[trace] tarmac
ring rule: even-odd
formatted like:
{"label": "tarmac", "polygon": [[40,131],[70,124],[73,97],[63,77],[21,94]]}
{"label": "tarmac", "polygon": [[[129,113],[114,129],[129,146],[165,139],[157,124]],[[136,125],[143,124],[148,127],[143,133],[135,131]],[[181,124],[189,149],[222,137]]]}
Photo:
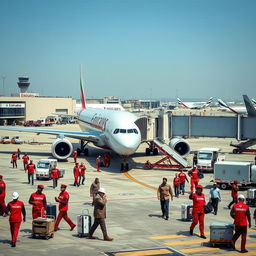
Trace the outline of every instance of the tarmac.
{"label": "tarmac", "polygon": [[[84,186],[73,187],[73,158],[69,158],[68,161],[58,163],[58,167],[65,170],[64,178],[59,180],[58,188],[52,189],[52,181],[45,180],[41,181],[35,180],[34,186],[27,184],[27,175],[23,169],[22,160],[18,160],[18,168],[13,170],[11,162],[11,154],[19,148],[22,152],[21,157],[26,152],[35,163],[41,158],[51,158],[51,144],[55,137],[51,135],[37,135],[29,133],[20,133],[8,131],[0,131],[0,136],[20,136],[26,143],[21,145],[7,144],[0,144],[0,171],[7,185],[7,192],[6,203],[10,201],[12,192],[17,191],[20,195],[20,200],[25,203],[27,214],[27,221],[21,224],[17,245],[14,249],[10,245],[10,235],[8,218],[0,217],[0,256],[5,255],[86,255],[92,256],[101,255],[135,256],[144,255],[226,255],[231,256],[240,254],[240,252],[224,246],[213,247],[209,242],[210,236],[210,224],[214,222],[234,223],[227,206],[231,199],[230,190],[221,190],[222,200],[219,205],[219,211],[217,216],[210,214],[205,215],[205,228],[207,239],[201,239],[198,234],[198,225],[194,230],[196,234],[191,237],[188,232],[191,222],[185,222],[181,220],[181,203],[192,203],[189,199],[189,183],[186,184],[186,194],[170,202],[170,217],[168,221],[161,218],[160,204],[156,196],[156,191],[163,177],[167,177],[169,183],[171,183],[177,170],[159,169],[144,170],[144,164],[148,159],[151,163],[157,161],[162,156],[145,156],[146,144],[142,144],[136,153],[129,160],[131,171],[120,173],[120,157],[112,152],[111,166],[108,168],[102,167],[101,172],[96,172],[95,160],[98,155],[103,155],[104,150],[89,146],[89,157],[79,156],[78,161],[86,164],[86,181]],[[113,242],[103,241],[102,233],[99,227],[94,234],[98,239],[92,240],[78,237],[76,227],[72,232],[64,219],[60,224],[60,230],[55,233],[53,238],[48,240],[40,239],[33,239],[31,235],[32,224],[31,207],[28,202],[31,193],[36,191],[37,184],[43,184],[48,203],[55,203],[54,197],[58,196],[61,183],[69,184],[67,190],[70,194],[69,209],[68,213],[73,222],[77,223],[77,216],[87,209],[93,217],[93,210],[89,193],[89,189],[96,176],[100,179],[101,186],[105,188],[108,198],[106,223],[109,236],[114,238]],[[233,148],[229,146],[231,139],[206,138],[188,139],[191,146],[192,152],[202,147],[220,147],[226,156],[226,160],[243,161],[254,161],[254,154],[241,154],[235,155],[231,153]],[[255,220],[247,236],[247,248],[250,252],[245,255],[256,255],[256,239]],[[213,173],[207,173],[200,182],[204,187],[204,192],[208,201],[213,178]],[[79,130],[78,125],[64,125],[52,127],[62,129]],[[240,250],[240,239],[235,246]],[[188,158],[191,165],[192,154]],[[246,191],[239,192],[246,196]],[[255,208],[250,208],[252,215]],[[76,144],[76,140],[71,139]]]}

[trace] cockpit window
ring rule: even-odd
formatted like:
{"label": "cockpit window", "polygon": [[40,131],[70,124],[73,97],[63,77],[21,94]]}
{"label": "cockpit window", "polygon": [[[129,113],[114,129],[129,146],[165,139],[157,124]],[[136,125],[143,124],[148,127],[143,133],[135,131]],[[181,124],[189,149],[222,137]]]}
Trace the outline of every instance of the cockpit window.
{"label": "cockpit window", "polygon": [[115,134],[119,133],[119,129],[115,129],[113,133]]}
{"label": "cockpit window", "polygon": [[137,129],[133,129],[134,133],[137,134],[138,134],[138,133]]}
{"label": "cockpit window", "polygon": [[128,129],[128,131],[127,129],[128,133],[134,133],[133,129]]}
{"label": "cockpit window", "polygon": [[132,133],[138,134],[138,130],[136,129],[118,129],[118,128],[114,130],[113,134],[123,133],[121,134],[127,133],[131,134]]}
{"label": "cockpit window", "polygon": [[126,133],[127,130],[125,129],[120,129],[120,133]]}

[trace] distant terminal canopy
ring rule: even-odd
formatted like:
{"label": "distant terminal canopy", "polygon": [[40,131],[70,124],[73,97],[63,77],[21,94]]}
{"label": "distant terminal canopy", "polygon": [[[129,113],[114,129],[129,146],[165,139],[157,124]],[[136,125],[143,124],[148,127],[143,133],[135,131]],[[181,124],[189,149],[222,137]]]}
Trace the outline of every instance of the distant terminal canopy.
{"label": "distant terminal canopy", "polygon": [[25,76],[21,76],[23,77],[18,77],[19,81],[18,83],[17,81],[18,86],[19,86],[21,94],[22,93],[26,93],[30,84],[29,79],[29,77]]}

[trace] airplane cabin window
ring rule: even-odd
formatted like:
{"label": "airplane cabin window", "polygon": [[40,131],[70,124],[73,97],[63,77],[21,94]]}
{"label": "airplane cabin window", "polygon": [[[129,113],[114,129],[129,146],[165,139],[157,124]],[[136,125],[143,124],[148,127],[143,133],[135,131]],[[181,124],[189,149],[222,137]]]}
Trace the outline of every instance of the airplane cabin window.
{"label": "airplane cabin window", "polygon": [[115,134],[119,133],[119,129],[115,129],[113,133],[114,134]]}
{"label": "airplane cabin window", "polygon": [[126,133],[128,131],[125,129],[120,129],[120,133]]}

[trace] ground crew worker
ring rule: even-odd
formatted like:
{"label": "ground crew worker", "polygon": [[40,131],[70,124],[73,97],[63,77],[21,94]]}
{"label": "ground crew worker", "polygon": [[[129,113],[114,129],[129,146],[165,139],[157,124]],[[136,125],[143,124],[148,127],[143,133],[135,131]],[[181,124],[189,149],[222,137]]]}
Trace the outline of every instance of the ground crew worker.
{"label": "ground crew worker", "polygon": [[191,185],[190,188],[192,194],[194,190],[194,186],[195,188],[198,184],[199,180],[199,170],[195,167],[193,167],[188,173],[188,175],[191,177],[190,184]]}
{"label": "ground crew worker", "polygon": [[71,232],[76,226],[68,216],[67,212],[68,210],[69,193],[66,190],[67,185],[63,184],[61,184],[61,192],[58,197],[55,197],[55,201],[59,203],[59,212],[54,228],[55,231],[59,230],[58,229],[59,224],[62,219],[63,218],[70,226],[70,228]]}
{"label": "ground crew worker", "polygon": [[197,153],[194,153],[193,160],[193,167],[196,167],[198,162]]}
{"label": "ground crew worker", "polygon": [[11,158],[11,162],[13,166],[14,169],[14,167],[17,168],[17,154],[15,153],[13,153]]}
{"label": "ground crew worker", "polygon": [[193,235],[193,231],[195,227],[198,223],[199,222],[200,237],[204,239],[206,239],[206,237],[204,233],[204,218],[205,214],[204,211],[205,201],[205,197],[203,193],[202,192],[203,188],[201,185],[197,185],[196,187],[196,191],[195,193],[191,192],[189,198],[189,199],[193,200],[193,212],[192,210],[193,216],[193,221],[190,227],[190,235]]}
{"label": "ground crew worker", "polygon": [[29,204],[33,205],[32,210],[32,215],[33,219],[35,219],[39,217],[44,217],[47,205],[45,193],[44,195],[42,192],[44,188],[44,186],[43,185],[39,185],[37,186],[37,190],[36,192],[31,194],[29,201]]}
{"label": "ground crew worker", "polygon": [[169,216],[169,199],[173,200],[173,194],[171,186],[168,184],[167,183],[167,178],[163,178],[162,184],[159,185],[157,192],[157,196],[158,200],[160,200],[162,214],[162,218],[165,218],[165,220],[168,220]]}
{"label": "ground crew worker", "polygon": [[110,165],[110,159],[111,157],[109,153],[107,151],[105,154],[104,152],[103,161],[105,167],[109,167]]}
{"label": "ground crew worker", "polygon": [[234,219],[235,229],[235,234],[233,235],[232,242],[232,246],[234,250],[235,248],[235,244],[240,235],[242,236],[241,243],[241,253],[247,253],[248,251],[245,247],[246,243],[247,229],[248,223],[250,229],[251,225],[251,220],[249,206],[244,203],[245,199],[244,195],[239,195],[238,198],[238,203],[237,203],[233,206],[231,211],[230,214],[233,219]]}
{"label": "ground crew worker", "polygon": [[23,160],[23,164],[25,172],[26,172],[26,168],[29,160],[29,157],[26,152],[22,158]]}
{"label": "ground crew worker", "polygon": [[178,175],[178,173],[176,173],[173,181],[174,191],[175,197],[179,197],[180,192],[179,188],[180,190],[180,179]]}
{"label": "ground crew worker", "polygon": [[79,178],[79,170],[80,172],[79,167],[79,163],[77,163],[79,162],[75,163],[75,165],[73,169],[74,181],[74,186],[79,186],[78,180]]}
{"label": "ground crew worker", "polygon": [[84,185],[85,177],[85,172],[86,168],[83,162],[79,165],[79,183],[78,181],[79,185],[81,184]]}
{"label": "ground crew worker", "polygon": [[101,156],[98,156],[96,159],[96,164],[97,172],[100,172]]}
{"label": "ground crew worker", "polygon": [[189,181],[188,181],[186,173],[182,170],[184,169],[181,169],[179,175],[178,175],[180,179],[180,194],[181,192],[183,196],[185,192],[185,184],[186,180],[189,184]]}
{"label": "ground crew worker", "polygon": [[28,183],[29,185],[31,181],[31,185],[34,185],[34,176],[36,167],[34,163],[33,164],[33,160],[30,160],[30,162],[27,166],[28,178]]}
{"label": "ground crew worker", "polygon": [[3,177],[4,176],[0,175],[0,216],[3,216],[5,212],[6,207],[5,203],[6,191],[6,185],[4,181],[3,182]]}
{"label": "ground crew worker", "polygon": [[217,187],[217,183],[213,183],[213,187],[211,188],[209,194],[210,192],[210,201],[213,207],[214,212],[213,212],[216,216],[217,214],[218,208],[218,204],[220,200],[221,202],[221,197],[219,188]]}
{"label": "ground crew worker", "polygon": [[99,178],[95,178],[95,181],[91,184],[90,189],[90,197],[92,197],[92,207],[94,204],[94,200],[97,194],[100,187],[100,183]]}
{"label": "ground crew worker", "polygon": [[19,148],[17,150],[17,156],[20,161],[20,156],[21,152]]}
{"label": "ground crew worker", "polygon": [[18,200],[19,196],[20,195],[16,192],[13,192],[12,197],[13,201],[9,202],[7,205],[5,213],[10,216],[9,217],[10,229],[12,238],[11,245],[12,247],[16,247],[16,243],[19,231],[20,226],[22,221],[22,214],[23,216],[23,222],[27,221],[26,220],[26,211],[23,202]]}
{"label": "ground crew worker", "polygon": [[231,206],[236,203],[238,202],[238,191],[239,189],[237,183],[238,185],[238,181],[235,180],[233,184],[232,183],[231,194],[232,200],[228,206],[228,209],[231,209]]}
{"label": "ground crew worker", "polygon": [[60,173],[56,166],[54,166],[54,167],[51,171],[51,177],[53,181],[53,186],[54,190],[56,188],[58,184],[57,185],[58,181],[59,177],[60,177]]}
{"label": "ground crew worker", "polygon": [[73,152],[74,163],[78,162],[77,161],[77,156],[78,154],[76,150]]}
{"label": "ground crew worker", "polygon": [[106,210],[107,196],[105,193],[105,192],[104,188],[100,188],[94,200],[94,222],[87,236],[88,239],[96,239],[93,236],[94,231],[97,229],[98,225],[100,225],[103,235],[104,239],[104,241],[112,241],[113,239],[108,236],[105,222],[106,214]]}

